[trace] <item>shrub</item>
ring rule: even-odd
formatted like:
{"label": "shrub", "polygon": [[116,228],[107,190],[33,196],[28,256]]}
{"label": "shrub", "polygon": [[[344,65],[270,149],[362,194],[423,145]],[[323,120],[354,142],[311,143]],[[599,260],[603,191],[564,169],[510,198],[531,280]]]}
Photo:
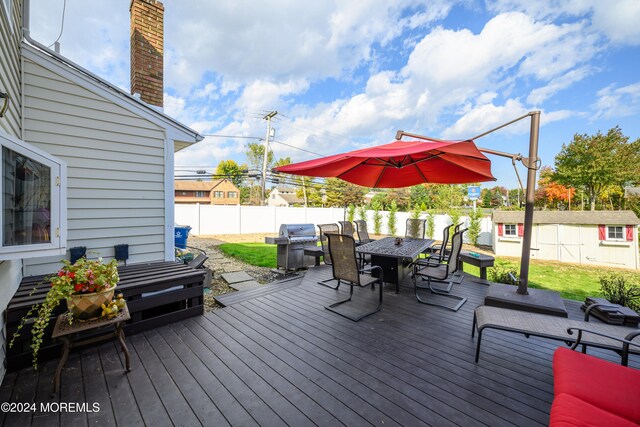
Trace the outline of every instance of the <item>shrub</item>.
{"label": "shrub", "polygon": [[434,212],[427,212],[426,215],[426,235],[429,239],[433,239],[435,232],[435,217],[433,213]]}
{"label": "shrub", "polygon": [[377,235],[381,234],[382,220],[382,215],[380,211],[380,205],[378,202],[374,202],[372,206],[373,210],[373,229],[375,234]]}
{"label": "shrub", "polygon": [[636,279],[619,273],[613,273],[600,278],[600,285],[602,294],[612,303],[626,306],[635,311],[640,311],[640,287]]}
{"label": "shrub", "polygon": [[510,274],[517,278],[518,276],[517,271],[506,266],[496,265],[487,269],[488,275],[489,280],[495,283],[502,283],[511,285],[515,285],[513,279]]}
{"label": "shrub", "polygon": [[414,208],[410,213],[410,218],[413,219],[419,219],[420,217],[421,212],[420,207],[417,203],[414,207]]}
{"label": "shrub", "polygon": [[388,231],[390,235],[395,235],[397,230],[396,226],[397,222],[397,205],[394,199],[392,202],[389,210],[387,226],[388,226]]}
{"label": "shrub", "polygon": [[349,222],[353,222],[355,217],[356,208],[353,204],[349,204],[347,210],[347,219]]}
{"label": "shrub", "polygon": [[462,214],[460,210],[455,208],[450,208],[447,213],[447,214],[450,218],[453,226],[457,225],[460,221],[460,219]]}
{"label": "shrub", "polygon": [[357,210],[358,218],[362,220],[367,221],[367,209],[365,205],[363,205],[357,208]]}
{"label": "shrub", "polygon": [[479,208],[474,211],[472,210],[469,215],[470,219],[470,223],[468,232],[468,236],[473,245],[477,246],[481,230],[482,211]]}

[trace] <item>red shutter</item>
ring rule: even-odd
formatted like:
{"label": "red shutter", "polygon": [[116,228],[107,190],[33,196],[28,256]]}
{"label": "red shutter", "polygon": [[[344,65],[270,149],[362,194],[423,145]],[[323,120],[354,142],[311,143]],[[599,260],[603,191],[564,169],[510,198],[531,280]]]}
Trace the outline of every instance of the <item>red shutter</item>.
{"label": "red shutter", "polygon": [[503,228],[503,224],[501,223],[496,224],[498,225],[498,236],[503,236],[504,232]]}
{"label": "red shutter", "polygon": [[517,229],[518,237],[523,237],[524,231],[524,225],[522,223],[518,223],[517,225]]}
{"label": "red shutter", "polygon": [[606,229],[605,225],[601,224],[599,225],[598,226],[598,239],[602,241],[605,240],[606,240]]}
{"label": "red shutter", "polygon": [[626,240],[629,241],[633,241],[633,226],[631,225],[626,225]]}

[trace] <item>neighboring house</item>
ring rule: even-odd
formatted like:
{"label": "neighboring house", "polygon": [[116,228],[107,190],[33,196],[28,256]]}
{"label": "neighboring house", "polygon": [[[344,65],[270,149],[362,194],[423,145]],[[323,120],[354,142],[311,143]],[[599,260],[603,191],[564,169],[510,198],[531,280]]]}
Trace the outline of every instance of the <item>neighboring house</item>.
{"label": "neighboring house", "polygon": [[[4,310],[24,276],[52,273],[60,267],[60,259],[67,258],[69,247],[84,246],[90,258],[101,256],[107,259],[114,257],[114,244],[129,244],[129,263],[174,259],[174,172],[174,152],[200,141],[202,136],[161,112],[162,90],[162,4],[153,0],[135,0],[131,1],[132,15],[132,38],[138,41],[132,51],[132,92],[140,93],[140,99],[123,91],[29,38],[28,14],[22,17],[23,6],[28,11],[28,1],[3,0],[0,6],[0,92],[7,93],[9,98],[8,110],[0,120],[3,196],[0,200],[0,311]],[[5,372],[0,363],[0,379]],[[144,35],[141,27],[144,20]]]}
{"label": "neighboring house", "polygon": [[[583,264],[636,269],[640,268],[638,253],[638,227],[640,221],[633,211],[535,211],[533,219],[531,250],[531,258]],[[523,211],[494,211],[493,216],[493,248],[497,256],[521,257],[524,216]]]}
{"label": "neighboring house", "polygon": [[273,188],[270,192],[267,201],[267,205],[270,206],[287,207],[304,205],[304,199],[298,197],[296,193],[298,191],[294,188],[290,187],[278,186],[280,187]]}
{"label": "neighboring house", "polygon": [[174,185],[175,189],[175,203],[190,204],[196,203],[218,205],[236,205],[240,204],[240,190],[229,179],[220,179],[222,180],[204,181],[186,181],[176,180]]}

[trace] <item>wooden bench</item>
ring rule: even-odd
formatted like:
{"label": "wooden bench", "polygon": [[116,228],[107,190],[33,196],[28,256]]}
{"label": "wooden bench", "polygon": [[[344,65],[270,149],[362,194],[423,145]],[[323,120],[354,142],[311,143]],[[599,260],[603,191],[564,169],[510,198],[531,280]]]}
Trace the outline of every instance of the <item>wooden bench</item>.
{"label": "wooden bench", "polygon": [[487,280],[487,273],[486,269],[489,267],[493,267],[495,259],[489,255],[474,253],[476,255],[473,255],[469,252],[461,252],[458,261],[458,265],[460,272],[463,272],[463,262],[480,268],[480,278],[483,280]]}
{"label": "wooden bench", "polygon": [[[194,269],[186,265],[173,262],[155,262],[143,264],[135,264],[118,267],[120,279],[116,292],[124,294],[132,319],[125,325],[124,330],[127,335],[146,330],[204,313],[203,297],[203,287],[207,269]],[[5,332],[9,342],[21,321],[33,304],[42,302],[50,287],[49,283],[42,282],[45,276],[30,276],[23,279],[17,291],[9,303],[5,313]],[[29,365],[31,361],[31,338],[30,329],[27,324],[21,332],[21,336],[16,339],[12,348],[7,347],[7,369],[15,369]],[[40,361],[60,356],[60,344],[51,341],[51,334],[56,317],[66,311],[66,305],[63,301],[52,314],[52,320],[44,335],[44,340],[39,355]]]}

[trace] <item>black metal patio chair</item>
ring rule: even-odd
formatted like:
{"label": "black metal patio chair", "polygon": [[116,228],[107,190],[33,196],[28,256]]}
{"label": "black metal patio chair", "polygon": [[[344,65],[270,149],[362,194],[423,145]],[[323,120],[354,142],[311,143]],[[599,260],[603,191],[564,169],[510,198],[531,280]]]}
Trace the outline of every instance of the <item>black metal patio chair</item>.
{"label": "black metal patio chair", "polygon": [[[329,249],[327,235],[330,234],[339,234],[339,228],[337,224],[333,223],[323,224],[318,225],[319,231],[319,237],[323,253],[323,257],[325,265],[331,265],[332,263],[331,257]],[[334,278],[323,280],[317,283],[333,289],[338,289],[340,283],[339,281],[335,287],[329,283],[334,281]]]}
{"label": "black metal patio chair", "polygon": [[406,221],[406,226],[405,237],[410,238],[425,239],[425,227],[426,219],[418,219],[408,218]]}
{"label": "black metal patio chair", "polygon": [[376,240],[370,238],[368,231],[367,224],[365,220],[355,220],[354,222],[356,225],[356,230],[358,237],[358,239],[359,243],[364,244],[369,243]]}
{"label": "black metal patio chair", "polygon": [[340,234],[351,236],[353,236],[353,235],[355,231],[353,225],[353,223],[349,221],[337,221],[340,226],[341,231]]}
{"label": "black metal patio chair", "polygon": [[[332,264],[333,279],[338,281],[338,285],[343,282],[350,286],[349,298],[332,304],[324,308],[335,313],[354,321],[358,321],[365,317],[378,312],[381,308],[383,300],[383,271],[381,267],[377,266],[370,267],[366,270],[360,267],[356,254],[355,247],[356,249],[355,239],[351,236],[339,234],[327,234],[329,249],[331,256]],[[374,310],[370,311],[354,316],[338,311],[335,308],[352,300],[354,290],[354,286],[363,287],[371,286],[373,291],[377,282],[379,285],[379,292],[378,303]],[[371,271],[375,269],[379,270],[379,277],[377,278],[367,275],[361,274],[367,271]]]}
{"label": "black metal patio chair", "polygon": [[[458,259],[462,245],[462,237],[466,229],[464,229],[453,235],[452,239],[452,247],[448,262],[444,262],[435,264],[427,259],[416,261],[413,266],[413,278],[415,295],[417,300],[421,303],[443,307],[451,310],[456,311],[466,302],[466,298],[450,294],[453,282],[449,280],[447,289],[434,288],[431,281],[444,281],[458,269]],[[453,307],[436,302],[432,302],[422,299],[419,294],[419,289],[427,289],[432,293],[444,297],[456,300],[457,304]],[[418,285],[418,278],[426,278],[427,282],[427,287]]]}

